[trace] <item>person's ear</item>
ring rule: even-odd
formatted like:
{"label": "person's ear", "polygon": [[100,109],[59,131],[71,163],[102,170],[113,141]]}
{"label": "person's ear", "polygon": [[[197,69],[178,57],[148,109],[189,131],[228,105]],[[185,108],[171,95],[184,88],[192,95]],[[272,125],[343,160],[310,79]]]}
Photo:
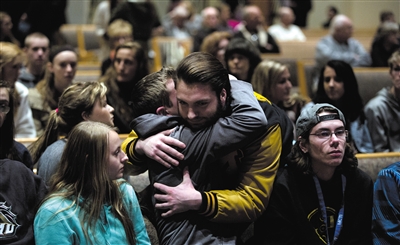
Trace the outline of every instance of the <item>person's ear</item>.
{"label": "person's ear", "polygon": [[305,139],[301,138],[301,137],[300,135],[298,139],[299,143],[299,146],[302,152],[304,153],[308,153],[308,149],[307,144]]}
{"label": "person's ear", "polygon": [[227,98],[227,93],[225,89],[223,88],[220,94],[220,100],[222,105],[225,106],[225,105]]}
{"label": "person's ear", "polygon": [[168,115],[168,113],[165,107],[166,106],[161,106],[156,109],[156,114],[159,115]]}
{"label": "person's ear", "polygon": [[89,119],[89,114],[88,116],[87,112],[83,111],[81,114],[81,118],[82,116],[83,120],[88,121]]}
{"label": "person's ear", "polygon": [[52,74],[53,72],[53,64],[51,62],[47,62],[47,68]]}

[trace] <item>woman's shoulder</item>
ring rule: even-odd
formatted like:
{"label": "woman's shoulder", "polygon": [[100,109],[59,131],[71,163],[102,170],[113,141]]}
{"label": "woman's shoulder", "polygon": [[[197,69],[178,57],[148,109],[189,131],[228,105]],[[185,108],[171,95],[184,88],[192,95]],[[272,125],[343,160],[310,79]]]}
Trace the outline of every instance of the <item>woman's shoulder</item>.
{"label": "woman's shoulder", "polygon": [[67,210],[74,210],[74,208],[70,208],[72,203],[72,200],[59,196],[53,196],[44,201],[40,207],[38,211],[38,213],[42,212],[46,212],[52,214],[64,213],[73,212]]}
{"label": "woman's shoulder", "polygon": [[55,158],[53,157],[59,158],[62,154],[66,143],[65,139],[60,139],[54,142],[46,148],[42,155],[42,157],[51,158]]}
{"label": "woman's shoulder", "polygon": [[29,105],[30,103],[31,108],[40,109],[44,108],[43,107],[43,101],[44,101],[42,96],[38,89],[36,87],[34,88],[27,89],[29,90],[28,95]]}

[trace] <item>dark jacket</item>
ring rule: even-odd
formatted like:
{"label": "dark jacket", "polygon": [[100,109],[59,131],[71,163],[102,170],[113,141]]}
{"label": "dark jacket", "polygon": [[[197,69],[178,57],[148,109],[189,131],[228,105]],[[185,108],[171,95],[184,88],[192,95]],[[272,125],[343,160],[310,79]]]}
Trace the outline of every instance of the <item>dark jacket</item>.
{"label": "dark jacket", "polygon": [[33,222],[38,206],[46,194],[47,190],[44,183],[40,177],[36,175],[22,163],[7,159],[2,159],[0,162],[0,226],[4,228],[0,234],[0,238],[1,244],[35,244],[34,239]]}
{"label": "dark jacket", "polygon": [[[265,244],[272,245],[277,244],[281,245],[285,244],[320,245],[327,244],[323,241],[326,233],[320,231],[324,226],[319,209],[318,197],[312,175],[305,174],[296,169],[293,165],[289,164],[280,170],[277,175],[272,196],[267,209],[263,216],[256,222],[255,229],[255,239],[254,244]],[[372,207],[372,194],[373,184],[371,178],[361,170],[357,168],[344,175],[347,182],[344,197],[344,210],[343,225],[337,241],[336,240],[335,245],[345,244],[364,245],[372,244],[371,233]],[[339,209],[342,201],[342,188],[341,175],[338,168],[332,179],[327,182],[320,181],[323,193],[330,193],[324,196],[325,203],[331,226],[329,230],[331,243]]]}

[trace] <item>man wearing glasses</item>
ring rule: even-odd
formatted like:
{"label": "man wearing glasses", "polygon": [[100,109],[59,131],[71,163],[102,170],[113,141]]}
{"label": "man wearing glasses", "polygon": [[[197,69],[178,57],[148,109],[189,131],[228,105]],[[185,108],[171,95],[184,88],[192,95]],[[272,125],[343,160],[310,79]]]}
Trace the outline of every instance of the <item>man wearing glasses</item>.
{"label": "man wearing glasses", "polygon": [[378,92],[376,96],[369,101],[365,107],[365,114],[368,121],[368,126],[375,152],[400,152],[400,78],[400,50],[396,50],[388,61],[390,69],[389,73],[392,79],[392,86],[383,88]]}
{"label": "man wearing glasses", "polygon": [[350,145],[346,143],[347,135],[344,116],[340,110],[329,104],[317,104],[312,107],[303,110],[296,123],[297,140],[284,168],[278,172],[269,204],[264,215],[255,223],[255,239],[254,244],[311,244],[315,245],[324,244],[372,244],[371,231],[372,190],[373,184],[369,176],[357,168],[357,161]]}

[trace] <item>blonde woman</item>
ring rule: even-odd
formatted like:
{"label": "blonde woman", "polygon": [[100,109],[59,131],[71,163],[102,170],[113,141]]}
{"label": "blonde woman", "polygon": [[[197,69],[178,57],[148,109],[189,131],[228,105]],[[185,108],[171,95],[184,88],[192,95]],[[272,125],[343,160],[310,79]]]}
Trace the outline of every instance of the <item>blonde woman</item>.
{"label": "blonde woman", "polygon": [[56,110],[53,110],[50,114],[48,122],[43,134],[39,137],[37,141],[31,144],[29,147],[34,163],[37,163],[38,175],[42,177],[47,184],[57,169],[63,150],[68,139],[68,136],[73,127],[82,121],[94,121],[101,122],[110,126],[114,126],[113,119],[113,113],[114,109],[107,103],[106,95],[107,89],[104,84],[94,81],[90,82],[77,82],[66,89],[61,96]]}
{"label": "blonde woman", "polygon": [[13,89],[14,107],[14,116],[15,134],[15,138],[32,138],[36,137],[36,132],[31,109],[29,104],[28,95],[28,90],[22,83],[18,82],[19,71],[21,67],[23,59],[23,53],[21,49],[16,45],[12,43],[6,42],[0,42],[0,79],[5,81],[9,83]]}
{"label": "blonde woman", "polygon": [[150,244],[144,221],[136,195],[132,186],[122,179],[124,164],[128,159],[120,147],[120,139],[117,133],[108,126],[102,123],[85,121],[80,123],[72,130],[61,159],[60,166],[50,184],[49,193],[41,205],[35,217],[34,228],[36,244],[74,244],[78,243],[82,245],[89,244]]}
{"label": "blonde woman", "polygon": [[294,126],[298,117],[300,116],[301,110],[306,103],[310,101],[310,99],[301,96],[297,94],[291,94],[292,84],[290,78],[290,73],[287,65],[282,64],[278,62],[270,60],[264,60],[255,68],[251,82],[255,91],[259,93],[268,98],[271,102],[275,104],[280,108],[284,110],[292,122]]}

